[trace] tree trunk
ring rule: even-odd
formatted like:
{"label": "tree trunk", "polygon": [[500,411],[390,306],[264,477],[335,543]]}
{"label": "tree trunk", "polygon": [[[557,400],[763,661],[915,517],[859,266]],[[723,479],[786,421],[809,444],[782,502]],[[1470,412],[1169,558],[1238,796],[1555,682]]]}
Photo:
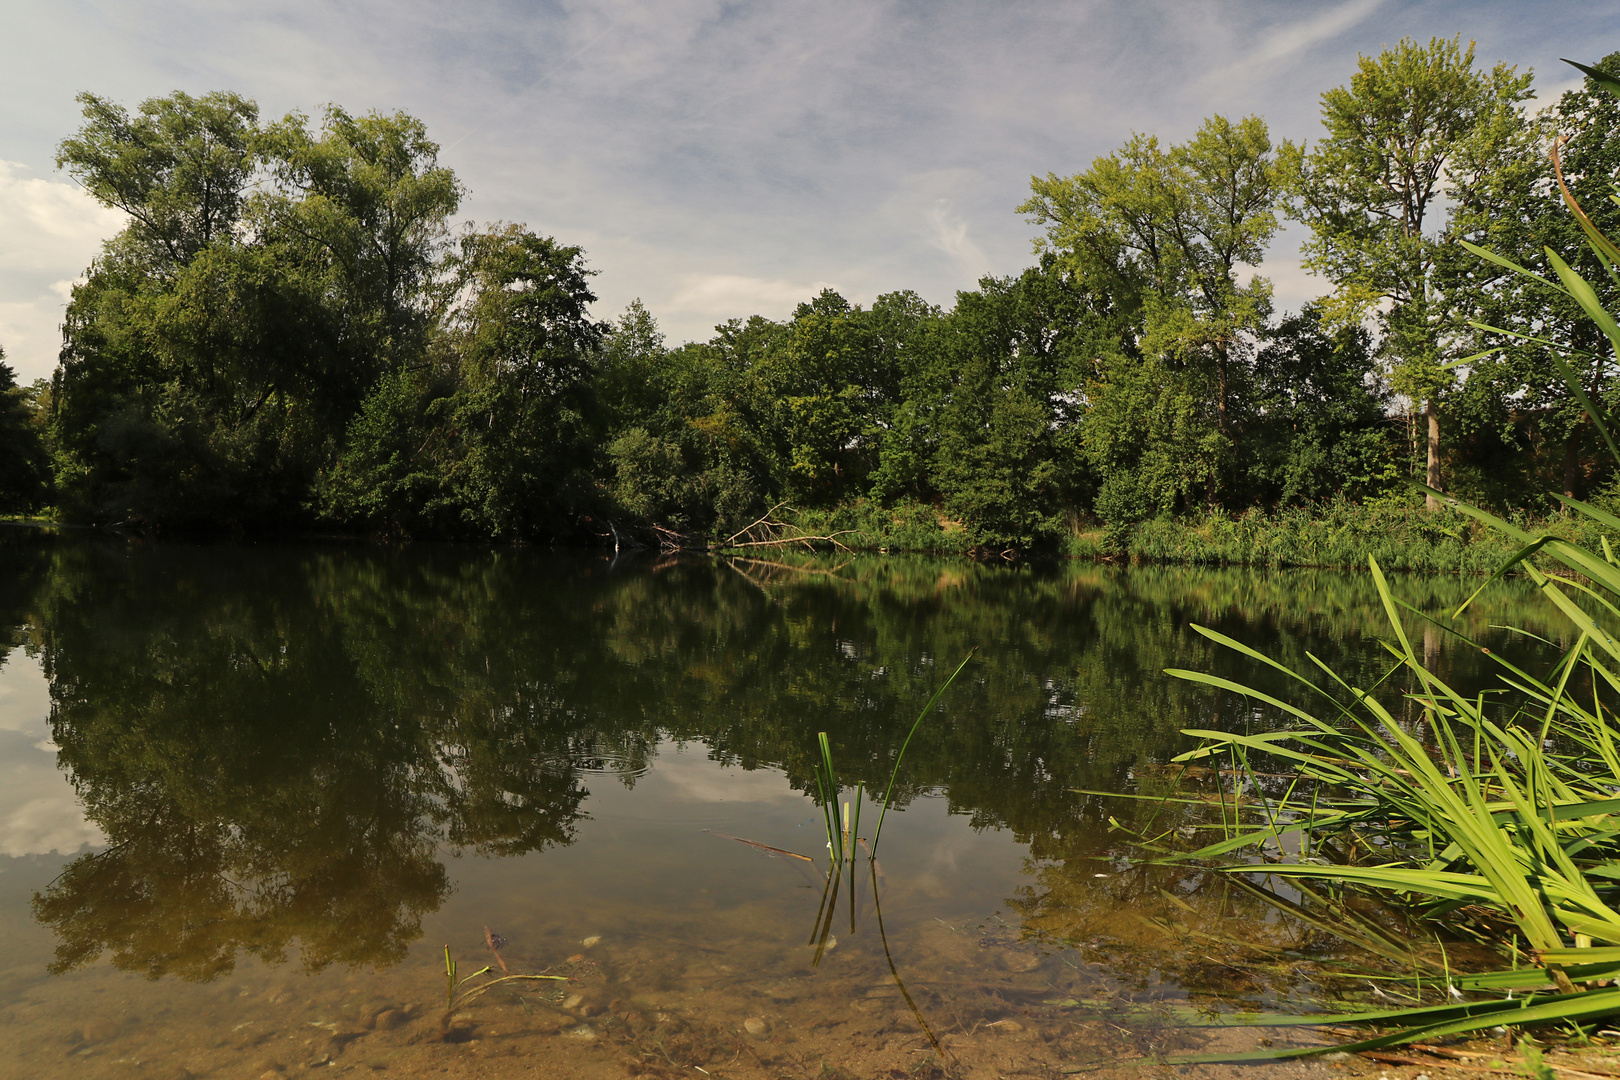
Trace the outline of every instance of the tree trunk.
{"label": "tree trunk", "polygon": [[1563,461],[1563,494],[1569,498],[1578,498],[1575,488],[1579,469],[1579,451],[1585,424],[1584,420],[1573,427],[1565,443]]}
{"label": "tree trunk", "polygon": [[[1440,456],[1440,425],[1437,405],[1432,396],[1426,403],[1425,410],[1428,426],[1427,451],[1427,486],[1436,491],[1441,490]],[[1436,510],[1441,502],[1432,494],[1427,494],[1425,504],[1427,509]]]}

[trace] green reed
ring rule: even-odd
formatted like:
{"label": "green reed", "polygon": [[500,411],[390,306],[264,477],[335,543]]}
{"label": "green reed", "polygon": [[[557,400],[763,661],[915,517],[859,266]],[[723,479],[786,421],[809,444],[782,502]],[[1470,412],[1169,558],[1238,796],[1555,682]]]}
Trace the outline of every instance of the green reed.
{"label": "green reed", "polygon": [[[840,816],[839,807],[840,788],[828,734],[824,731],[817,734],[819,759],[812,768],[822,809],[829,853],[835,866],[855,857],[856,847],[865,839],[858,836],[864,797],[864,781],[856,784],[852,813],[851,802],[844,800]],[[906,751],[921,725],[944,693],[972,659],[974,649],[951,673],[937,689],[919,713],[895,757],[888,785],[883,797],[877,826],[867,847],[869,857],[874,858],[884,819],[892,801],[895,786]]]}
{"label": "green reed", "polygon": [[[1334,1049],[1353,1051],[1498,1027],[1575,1026],[1620,1014],[1620,978],[1620,668],[1620,563],[1608,536],[1620,536],[1620,518],[1578,500],[1558,497],[1600,540],[1590,545],[1550,533],[1538,534],[1430,491],[1516,547],[1494,576],[1520,568],[1566,621],[1576,640],[1542,676],[1488,651],[1516,705],[1505,717],[1497,695],[1466,696],[1428,668],[1406,634],[1406,618],[1428,616],[1396,600],[1376,559],[1369,560],[1390,627],[1390,670],[1371,687],[1353,687],[1312,656],[1317,673],[1296,671],[1210,629],[1198,633],[1286,676],[1307,698],[1301,705],[1204,672],[1173,670],[1169,674],[1267,703],[1294,718],[1294,728],[1258,735],[1189,729],[1203,744],[1177,759],[1186,763],[1219,755],[1234,761],[1234,796],[1251,789],[1258,801],[1248,820],[1221,818],[1221,840],[1170,860],[1227,860],[1249,851],[1252,860],[1214,866],[1224,873],[1291,883],[1321,881],[1398,899],[1426,919],[1495,946],[1511,968],[1463,976],[1409,948],[1419,994],[1432,990],[1443,1003],[1360,1014],[1246,1018],[1249,1023],[1352,1023],[1389,1029],[1345,1046],[1186,1057],[1183,1062],[1289,1058]],[[1545,255],[1557,278],[1536,274],[1468,243],[1473,254],[1573,297],[1620,357],[1620,324],[1597,301],[1596,291],[1550,248]],[[1551,362],[1619,464],[1620,446],[1568,362],[1553,352]],[[1562,183],[1563,195],[1614,282],[1620,284],[1620,247],[1597,230]],[[1250,756],[1289,763],[1298,776],[1282,796],[1268,798]],[[1410,680],[1406,698],[1422,712],[1419,725],[1400,721],[1378,695],[1395,674]],[[1572,578],[1549,577],[1529,561],[1565,567]],[[1619,97],[1620,83],[1583,67]],[[1506,942],[1492,931],[1492,921],[1514,926]],[[1472,648],[1481,647],[1440,621],[1429,619]],[[1586,355],[1586,364],[1613,360]]]}
{"label": "green reed", "polygon": [[487,965],[465,977],[458,977],[459,965],[451,956],[450,947],[447,943],[444,947],[444,958],[446,978],[446,1012],[451,1012],[497,985],[522,981],[568,981],[566,976],[542,974],[508,974],[487,981],[469,990],[457,992],[469,982],[492,971],[492,965]]}
{"label": "green reed", "polygon": [[[1395,599],[1376,559],[1368,560],[1391,628],[1389,671],[1371,687],[1352,686],[1313,656],[1318,675],[1295,671],[1215,631],[1198,628],[1202,635],[1282,674],[1307,695],[1304,706],[1207,673],[1173,670],[1169,674],[1269,704],[1297,721],[1291,729],[1256,735],[1189,729],[1203,744],[1176,760],[1189,763],[1218,755],[1233,761],[1236,796],[1249,789],[1257,799],[1248,822],[1222,815],[1222,839],[1170,860],[1223,860],[1250,851],[1252,860],[1215,866],[1222,872],[1302,884],[1314,880],[1401,899],[1423,917],[1495,945],[1512,967],[1475,974],[1454,974],[1447,961],[1416,958],[1416,986],[1438,994],[1443,1004],[1329,1016],[1244,1018],[1249,1024],[1358,1024],[1393,1029],[1347,1045],[1179,1058],[1186,1063],[1303,1056],[1331,1049],[1356,1051],[1503,1026],[1582,1025],[1619,1014],[1620,983],[1620,704],[1620,641],[1609,628],[1620,621],[1620,564],[1609,536],[1620,536],[1620,518],[1573,498],[1556,497],[1600,536],[1594,546],[1549,533],[1538,535],[1436,492],[1430,492],[1511,542],[1515,550],[1494,576],[1520,568],[1562,616],[1576,639],[1541,676],[1485,649],[1518,705],[1504,718],[1496,696],[1463,694],[1426,666],[1407,635],[1405,619],[1429,617]],[[1599,303],[1593,288],[1550,248],[1545,254],[1557,278],[1538,275],[1474,245],[1464,245],[1484,259],[1563,291],[1580,305],[1620,358],[1620,324]],[[1550,359],[1619,464],[1620,448],[1568,362],[1553,352]],[[1598,232],[1565,187],[1562,194],[1617,285],[1620,247]],[[1420,708],[1420,724],[1403,723],[1376,695],[1397,674],[1411,681],[1406,699]],[[1289,763],[1298,776],[1281,797],[1267,797],[1250,756]],[[1572,578],[1549,577],[1529,561],[1533,556],[1571,571]],[[1510,923],[1515,932],[1502,942],[1489,921]],[[1618,97],[1620,83],[1582,67]],[[1438,620],[1429,619],[1470,647],[1481,647]]]}

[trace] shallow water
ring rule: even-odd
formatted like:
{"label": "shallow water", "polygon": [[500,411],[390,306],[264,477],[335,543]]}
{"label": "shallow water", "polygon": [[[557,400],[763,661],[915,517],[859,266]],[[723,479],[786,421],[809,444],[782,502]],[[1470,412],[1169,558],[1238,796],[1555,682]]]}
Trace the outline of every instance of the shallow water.
{"label": "shallow water", "polygon": [[[1259,1008],[1309,1011],[1338,993],[1332,969],[1359,959],[1349,945],[1207,875],[1146,865],[1109,819],[1145,826],[1143,804],[1075,791],[1162,791],[1169,758],[1193,745],[1180,728],[1275,725],[1268,711],[1163,674],[1165,666],[1209,670],[1277,690],[1252,663],[1214,648],[1190,626],[1205,623],[1297,666],[1312,652],[1363,683],[1383,671],[1381,608],[1365,575],[1066,566],[1009,569],[923,559],[665,561],[447,547],[199,547],[113,543],[8,530],[0,541],[0,861],[0,1076],[257,1077],[321,1070],[503,1076],[998,1076],[1113,1067],[1146,1054],[1255,1045],[1255,1030],[1187,1028],[1188,1007],[1213,1015]],[[909,748],[874,872],[863,858],[828,897],[826,844],[811,771],[816,731],[828,731],[842,781],[882,787],[912,718],[953,663],[976,647],[975,659]],[[1495,621],[1556,635],[1556,623],[1521,584],[1498,585],[1460,625],[1482,643],[1509,648]],[[1433,665],[1462,685],[1485,685],[1479,652],[1413,627]],[[512,980],[446,1007],[445,946],[474,991],[487,964],[568,981]],[[1455,606],[1478,582],[1431,578],[1396,583],[1424,611]],[[1276,1042],[1319,1038],[1297,1028]]]}

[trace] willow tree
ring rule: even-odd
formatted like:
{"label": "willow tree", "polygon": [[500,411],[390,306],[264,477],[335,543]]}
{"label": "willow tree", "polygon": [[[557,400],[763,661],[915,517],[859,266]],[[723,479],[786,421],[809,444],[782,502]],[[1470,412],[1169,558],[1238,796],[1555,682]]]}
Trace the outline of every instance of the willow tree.
{"label": "willow tree", "polygon": [[[1240,283],[1240,267],[1259,263],[1278,226],[1276,213],[1282,176],[1265,122],[1257,116],[1235,121],[1214,115],[1184,144],[1163,148],[1155,137],[1137,134],[1117,153],[1096,159],[1088,170],[1069,177],[1032,178],[1032,197],[1018,208],[1047,229],[1036,250],[1054,253],[1088,290],[1107,296],[1132,325],[1123,354],[1104,358],[1089,394],[1096,419],[1086,437],[1089,454],[1106,475],[1098,509],[1108,517],[1130,505],[1168,509],[1202,483],[1213,500],[1221,461],[1230,457],[1234,406],[1243,361],[1271,312],[1271,283],[1255,275]],[[1133,469],[1133,461],[1173,445],[1175,458]],[[1139,423],[1157,416],[1168,428],[1145,436]]]}
{"label": "willow tree", "polygon": [[[1488,162],[1497,148],[1508,146],[1521,122],[1520,102],[1527,99],[1532,76],[1500,63],[1488,72],[1474,68],[1474,43],[1461,49],[1459,39],[1434,39],[1424,46],[1409,38],[1373,57],[1362,56],[1350,83],[1321,96],[1325,135],[1310,151],[1291,149],[1285,156],[1292,167],[1293,211],[1313,232],[1304,247],[1305,266],[1333,282],[1337,289],[1322,305],[1331,320],[1345,326],[1373,316],[1379,322],[1393,388],[1422,409],[1427,421],[1427,484],[1440,489],[1441,400],[1457,378],[1447,365],[1453,308],[1438,281],[1442,249],[1451,240],[1447,223],[1434,220],[1460,179],[1453,168],[1464,162]],[[1426,500],[1431,510],[1439,504],[1431,493]]]}

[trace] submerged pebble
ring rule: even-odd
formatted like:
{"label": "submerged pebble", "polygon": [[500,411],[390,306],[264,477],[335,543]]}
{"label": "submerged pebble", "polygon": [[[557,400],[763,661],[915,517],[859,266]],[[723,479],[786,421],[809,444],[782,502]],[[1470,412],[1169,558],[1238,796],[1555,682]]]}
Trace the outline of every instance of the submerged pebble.
{"label": "submerged pebble", "polygon": [[1025,973],[1030,972],[1041,966],[1042,960],[1039,956],[1031,953],[1017,952],[1008,952],[1001,955],[1001,965],[1005,970],[1015,973]]}
{"label": "submerged pebble", "polygon": [[379,1031],[386,1031],[401,1026],[408,1021],[408,1017],[403,1010],[395,1009],[386,1009],[376,1014],[373,1027]]}
{"label": "submerged pebble", "polygon": [[81,1031],[81,1035],[85,1042],[94,1043],[107,1041],[117,1036],[119,1028],[116,1023],[106,1018],[95,1018],[86,1023]]}

